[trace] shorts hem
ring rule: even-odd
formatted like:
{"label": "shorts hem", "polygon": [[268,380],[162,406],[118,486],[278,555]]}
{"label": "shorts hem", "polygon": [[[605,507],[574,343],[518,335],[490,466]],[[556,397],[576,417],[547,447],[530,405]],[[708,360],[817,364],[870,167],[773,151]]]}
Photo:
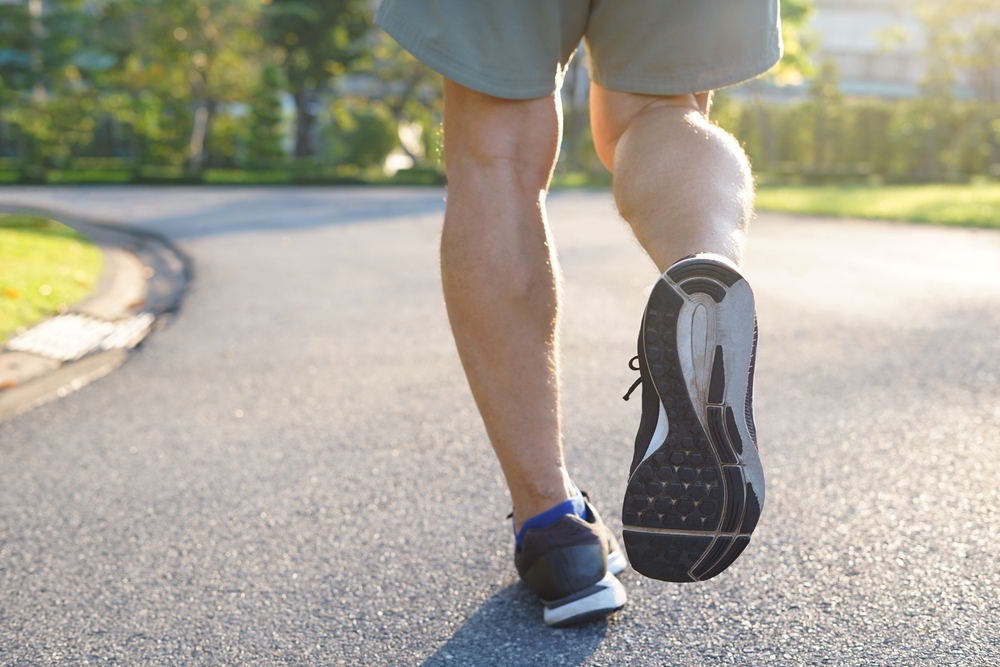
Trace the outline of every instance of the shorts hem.
{"label": "shorts hem", "polygon": [[443,76],[464,86],[485,94],[506,99],[534,99],[547,97],[556,91],[555,72],[550,83],[513,81],[493,76],[458,60],[451,54],[436,44],[426,41],[419,35],[413,32],[406,26],[394,21],[392,15],[379,11],[375,18],[375,23],[420,61]]}
{"label": "shorts hem", "polygon": [[712,65],[676,71],[665,75],[657,75],[619,70],[600,69],[591,64],[590,76],[592,81],[609,90],[638,94],[655,95],[679,95],[705,92],[735,85],[749,80],[766,72],[777,63],[781,56],[781,47],[778,41],[768,45],[766,51],[749,61],[744,58],[719,65]]}

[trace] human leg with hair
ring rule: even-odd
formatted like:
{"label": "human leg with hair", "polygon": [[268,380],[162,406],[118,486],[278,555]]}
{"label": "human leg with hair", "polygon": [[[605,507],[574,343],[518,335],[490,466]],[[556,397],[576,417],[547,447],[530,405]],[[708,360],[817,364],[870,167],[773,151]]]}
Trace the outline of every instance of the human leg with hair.
{"label": "human leg with hair", "polygon": [[456,343],[471,388],[506,477],[513,501],[515,529],[526,519],[568,499],[572,488],[561,456],[557,335],[558,309],[558,264],[547,226],[544,198],[558,149],[560,121],[556,96],[531,100],[507,100],[486,95],[445,80],[445,155],[449,189],[441,243],[441,267],[445,300]]}
{"label": "human leg with hair", "polygon": [[[516,535],[515,563],[522,578],[544,601],[546,623],[563,625],[606,613],[624,604],[625,592],[611,574],[625,565],[617,542],[567,476],[560,443],[558,329],[559,272],[545,217],[545,193],[558,148],[561,118],[557,97],[561,75],[582,38],[586,37],[595,82],[592,124],[600,157],[615,174],[615,197],[620,210],[664,274],[642,321],[666,337],[677,333],[654,322],[657,314],[687,320],[686,357],[664,365],[673,350],[639,343],[644,409],[623,519],[641,572],[660,578],[683,579],[663,563],[688,559],[707,534],[712,558],[698,554],[687,578],[704,578],[735,552],[728,529],[738,494],[729,490],[745,479],[746,461],[707,453],[719,444],[695,428],[701,413],[729,416],[739,396],[733,373],[749,351],[729,321],[753,311],[737,269],[749,210],[750,190],[745,160],[733,143],[703,118],[706,96],[673,94],[737,83],[768,69],[781,52],[776,0],[732,0],[716,3],[617,3],[607,0],[571,4],[558,0],[382,0],[375,20],[412,54],[445,76],[445,157],[450,190],[440,252],[445,299],[461,362],[512,494]],[[699,391],[674,398],[656,393],[669,385],[658,374],[672,372]],[[708,531],[693,546],[677,543],[676,520],[685,529]],[[725,432],[749,442],[749,417]],[[751,516],[749,493],[739,499],[740,530]],[[716,348],[721,347],[725,364],[704,361]],[[676,259],[708,251],[721,254],[689,261]],[[655,475],[679,477],[656,487]],[[689,403],[678,412],[669,401]],[[712,474],[732,477],[715,484]],[[712,502],[725,509],[712,516]],[[704,301],[717,295],[718,308]]]}
{"label": "human leg with hair", "polygon": [[616,542],[568,477],[563,459],[560,430],[558,337],[559,269],[546,217],[545,196],[558,150],[562,118],[557,95],[527,100],[509,100],[491,96],[445,80],[445,157],[449,188],[441,245],[441,268],[446,305],[459,354],[480,413],[506,479],[513,503],[519,573],[546,603],[546,623],[560,625],[607,613],[625,602],[624,590],[608,571],[608,555],[614,572],[625,565]]}

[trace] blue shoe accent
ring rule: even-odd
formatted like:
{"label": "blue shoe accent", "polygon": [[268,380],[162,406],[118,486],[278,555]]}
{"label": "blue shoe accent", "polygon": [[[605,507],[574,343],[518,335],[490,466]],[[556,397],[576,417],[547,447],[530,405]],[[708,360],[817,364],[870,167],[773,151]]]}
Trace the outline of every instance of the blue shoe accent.
{"label": "blue shoe accent", "polygon": [[552,508],[530,518],[525,521],[515,536],[517,545],[522,546],[525,534],[528,530],[545,528],[552,525],[564,516],[569,515],[574,515],[586,521],[586,504],[582,494],[578,492],[577,495]]}

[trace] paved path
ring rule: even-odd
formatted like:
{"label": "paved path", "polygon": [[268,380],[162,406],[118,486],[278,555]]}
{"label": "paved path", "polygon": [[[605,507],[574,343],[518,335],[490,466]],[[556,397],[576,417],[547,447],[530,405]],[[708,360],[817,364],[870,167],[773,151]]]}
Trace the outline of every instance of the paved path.
{"label": "paved path", "polygon": [[[5,188],[0,202],[24,201],[130,222],[172,236],[194,260],[195,280],[178,318],[118,371],[75,394],[0,425],[0,664],[731,665],[996,665],[1000,659],[1000,233],[903,225],[762,216],[755,224],[744,270],[756,289],[762,333],[758,374],[758,424],[769,485],[764,517],[746,554],[725,574],[704,584],[664,584],[625,574],[631,604],[608,621],[555,632],[541,626],[541,609],[515,578],[505,489],[463,379],[446,324],[435,256],[443,205],[441,190],[335,189]],[[618,220],[606,193],[563,193],[551,197],[551,214],[566,276],[565,347],[566,441],[571,470],[615,526],[639,405],[619,399],[635,376],[627,367],[652,270]]]}

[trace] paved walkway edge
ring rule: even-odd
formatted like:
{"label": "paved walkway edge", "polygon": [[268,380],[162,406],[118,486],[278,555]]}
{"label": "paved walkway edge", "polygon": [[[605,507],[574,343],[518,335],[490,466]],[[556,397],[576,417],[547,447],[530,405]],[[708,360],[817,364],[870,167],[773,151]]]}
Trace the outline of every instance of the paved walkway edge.
{"label": "paved walkway edge", "polygon": [[[0,205],[0,212],[36,215],[57,220],[87,235],[104,252],[104,269],[92,294],[68,311],[110,322],[141,314],[154,318],[149,331],[163,328],[169,317],[177,312],[192,275],[190,260],[165,237],[128,226],[86,218],[68,212],[31,206]],[[145,332],[139,340],[131,341],[125,349],[98,349],[76,360],[63,362],[30,352],[0,349],[0,420],[1,421],[25,412],[77,390],[121,366],[127,359],[131,349],[145,337]],[[34,330],[49,319],[35,325]]]}
{"label": "paved walkway edge", "polygon": [[23,413],[69,394],[106,375],[126,362],[129,352],[122,349],[114,349],[87,356],[77,361],[64,364],[53,371],[19,386],[0,392],[0,421]]}

